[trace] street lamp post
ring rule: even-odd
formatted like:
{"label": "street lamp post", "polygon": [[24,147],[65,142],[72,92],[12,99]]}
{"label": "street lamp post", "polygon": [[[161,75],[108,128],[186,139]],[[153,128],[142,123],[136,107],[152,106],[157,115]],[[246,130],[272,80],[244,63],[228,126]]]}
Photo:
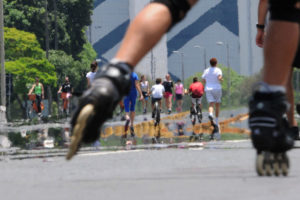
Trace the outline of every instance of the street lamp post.
{"label": "street lamp post", "polygon": [[5,123],[7,122],[6,117],[6,81],[5,62],[5,58],[4,39],[4,23],[3,4],[3,0],[0,0],[0,56],[1,74],[1,98],[0,117],[0,121],[1,123]]}
{"label": "street lamp post", "polygon": [[5,70],[5,57],[4,40],[4,23],[3,4],[3,0],[0,0],[0,54],[1,72],[1,105],[5,107],[6,105],[6,84],[5,77],[6,79]]}
{"label": "street lamp post", "polygon": [[230,68],[229,53],[229,44],[227,43],[221,42],[223,41],[219,41],[215,43],[218,45],[227,47],[226,48],[227,59],[227,63],[228,71],[227,69],[228,77],[228,84],[227,82],[228,86],[228,105],[230,105],[230,97],[231,91],[230,93],[231,81],[231,75],[230,70],[231,66]]}
{"label": "street lamp post", "polygon": [[183,60],[184,56],[184,53],[179,51],[173,51],[173,53],[175,53],[179,55],[180,55],[181,60],[181,64],[182,78],[182,83],[184,83],[184,64]]}
{"label": "street lamp post", "polygon": [[203,57],[205,70],[207,68],[207,64],[206,63],[207,59],[206,52],[206,48],[202,46],[198,45],[195,45],[194,48],[204,49],[203,50]]}

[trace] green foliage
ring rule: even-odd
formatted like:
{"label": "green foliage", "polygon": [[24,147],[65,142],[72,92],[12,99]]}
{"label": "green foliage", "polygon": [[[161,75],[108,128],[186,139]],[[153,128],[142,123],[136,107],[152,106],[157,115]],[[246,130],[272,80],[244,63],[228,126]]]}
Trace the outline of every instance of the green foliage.
{"label": "green foliage", "polygon": [[[57,35],[58,41],[58,49],[65,51],[67,54],[71,54],[75,58],[81,52],[86,41],[84,30],[86,26],[90,25],[91,21],[90,17],[92,13],[93,5],[94,0],[56,0],[56,10],[55,12],[54,0],[47,0],[48,4],[47,8],[48,14],[48,25],[50,49],[54,49],[55,43],[55,35]],[[21,30],[34,33],[43,49],[45,50],[46,11],[45,0],[4,0],[4,6],[5,26],[10,27],[14,27]],[[55,30],[55,23],[57,27],[57,33]]]}
{"label": "green foliage", "polygon": [[28,58],[24,57],[19,59],[15,61],[12,61],[6,62],[6,69],[8,73],[12,73],[14,76],[13,82],[14,88],[14,92],[22,94],[27,93],[30,87],[35,81],[35,77],[39,77],[41,82],[45,85],[51,85],[56,86],[57,79],[54,66],[45,59],[40,60],[36,60],[32,58]]}
{"label": "green foliage", "polygon": [[46,60],[44,51],[40,47],[38,43],[34,34],[29,33],[12,28],[5,28],[5,40],[6,60],[7,58],[6,67],[6,72],[14,75],[13,82],[14,88],[14,92],[19,94],[23,94],[28,92],[29,87],[35,82],[35,77],[39,77],[42,83],[48,85],[56,86],[57,79],[54,66]]}
{"label": "green foliage", "polygon": [[[86,84],[86,79],[85,77],[90,68],[90,63],[95,59],[96,55],[95,51],[93,49],[87,48],[87,49],[83,51],[80,55],[82,59],[82,61],[75,61],[73,58],[62,51],[57,51],[53,50],[49,51],[49,62],[53,64],[55,66],[55,70],[57,75],[57,77],[59,84],[63,84],[65,76],[68,76],[70,80],[71,84],[72,84],[76,91],[82,91],[87,87]],[[94,55],[94,58],[90,57]],[[91,56],[86,56],[86,55],[90,55]]]}
{"label": "green foliage", "polygon": [[23,138],[20,133],[16,133],[10,132],[8,135],[9,140],[12,142],[12,146],[17,147],[25,148],[27,142],[27,138]]}
{"label": "green foliage", "polygon": [[11,61],[16,60],[22,57],[30,57],[34,59],[44,59],[45,57],[45,53],[40,47],[35,35],[30,33],[18,30],[14,28],[6,28],[5,26],[4,30],[5,40],[5,52],[6,60],[7,60]]}
{"label": "green foliage", "polygon": [[[220,65],[219,64],[220,70],[221,68],[223,74],[222,89],[222,106],[224,107],[228,107],[243,106],[247,104],[250,97],[252,93],[252,88],[253,84],[254,84],[261,79],[261,75],[259,74],[249,77],[245,77],[239,74],[230,68]],[[185,88],[188,88],[190,84],[191,84],[194,77],[198,77],[199,80],[202,80],[202,74],[203,73],[199,72],[185,80],[184,85]],[[204,98],[202,102],[203,102],[204,107],[208,107],[207,106],[206,98]],[[184,101],[189,105],[189,98],[185,97],[184,96]],[[230,85],[230,94],[228,88],[228,87]],[[229,82],[229,73],[230,75],[230,84]],[[204,96],[205,97],[205,93]]]}

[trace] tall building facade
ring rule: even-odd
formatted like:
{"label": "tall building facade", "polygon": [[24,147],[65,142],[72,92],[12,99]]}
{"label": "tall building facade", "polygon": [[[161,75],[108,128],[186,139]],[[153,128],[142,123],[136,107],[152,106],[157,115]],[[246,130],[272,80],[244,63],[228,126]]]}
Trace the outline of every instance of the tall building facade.
{"label": "tall building facade", "polygon": [[[258,72],[262,66],[262,51],[255,44],[255,38],[257,18],[257,12],[258,0],[244,1],[246,0],[201,0],[191,11],[182,22],[175,26],[169,33],[164,36],[160,42],[139,64],[136,70],[141,73],[148,75],[151,78],[162,77],[169,72],[175,77],[180,78],[186,78],[200,71],[209,66],[209,58],[216,57],[220,63],[233,69],[240,74],[245,75],[251,75]],[[127,28],[130,22],[136,15],[150,0],[95,0],[94,7],[94,13],[92,17],[92,23],[87,32],[88,38],[97,52],[100,59],[106,62],[114,56],[119,46]]]}

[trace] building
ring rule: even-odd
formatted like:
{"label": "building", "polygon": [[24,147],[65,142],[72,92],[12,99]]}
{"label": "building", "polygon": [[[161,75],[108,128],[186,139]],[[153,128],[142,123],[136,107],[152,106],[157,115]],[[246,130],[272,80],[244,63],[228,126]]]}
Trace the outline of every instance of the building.
{"label": "building", "polygon": [[[139,64],[136,70],[153,78],[162,77],[169,71],[173,76],[180,78],[187,78],[197,72],[204,70],[205,66],[209,65],[208,61],[212,57],[218,58],[219,62],[225,66],[230,65],[230,67],[240,74],[245,75],[251,75],[258,72],[262,66],[262,51],[255,44],[258,0],[244,1],[246,0],[201,0],[191,11],[181,23],[177,25],[167,34],[163,37],[158,46],[153,49]],[[88,38],[97,52],[100,59],[106,62],[114,56],[119,46],[131,19],[151,0],[95,0],[94,7],[95,5],[94,13],[92,17],[92,24],[88,30]],[[184,70],[181,69],[184,64]]]}

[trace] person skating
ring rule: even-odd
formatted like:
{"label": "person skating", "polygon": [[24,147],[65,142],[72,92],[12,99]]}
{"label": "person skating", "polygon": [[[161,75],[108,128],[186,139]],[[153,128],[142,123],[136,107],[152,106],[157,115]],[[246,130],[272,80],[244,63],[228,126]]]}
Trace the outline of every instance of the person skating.
{"label": "person skating", "polygon": [[[295,109],[294,102],[294,90],[292,81],[293,71],[294,70],[291,70],[286,84],[286,93],[288,101],[290,105],[290,106],[286,114],[287,114],[287,118],[290,125],[291,126],[294,133],[294,138],[298,140],[299,140],[299,131],[297,121],[295,120],[294,113],[294,107]],[[267,20],[266,19],[268,11],[268,0],[261,0],[259,1],[258,12],[258,23],[256,27],[257,27],[256,41],[257,46],[262,48],[264,44],[264,41],[266,33],[265,28],[266,30],[267,24],[266,25]],[[296,68],[300,68],[300,53],[299,49],[300,45],[300,41],[298,45],[298,50],[296,56],[292,65],[292,67]]]}
{"label": "person skating", "polygon": [[257,152],[256,169],[258,175],[287,175],[289,171],[289,162],[286,152],[292,148],[294,144],[294,134],[288,122],[283,116],[288,110],[289,106],[286,94],[286,85],[290,76],[292,68],[291,67],[297,51],[299,40],[300,4],[300,0],[269,0],[270,20],[264,44],[264,63],[263,80],[256,87],[249,102],[249,126],[251,130],[251,138],[253,145]]}
{"label": "person skating", "polygon": [[96,140],[100,137],[99,132],[104,122],[111,117],[115,108],[124,95],[128,95],[130,88],[130,75],[136,65],[147,53],[151,49],[156,45],[164,34],[168,31],[177,23],[182,20],[190,9],[199,0],[155,0],[149,4],[137,15],[128,28],[119,50],[113,59],[99,70],[92,85],[82,96],[79,101],[79,104],[71,120],[72,134],[72,140],[69,151],[66,158],[71,159],[73,155],[77,152],[81,143],[90,143]]}
{"label": "person skating", "polygon": [[203,81],[205,85],[205,90],[207,102],[209,103],[209,109],[208,107],[209,117],[210,121],[213,123],[214,119],[213,115],[214,109],[215,106],[215,124],[218,125],[219,121],[220,103],[221,105],[222,89],[221,82],[223,78],[221,68],[217,67],[217,63],[218,63],[216,58],[211,58],[210,61],[210,67],[206,69],[205,70],[202,76]]}
{"label": "person skating", "polygon": [[143,100],[143,96],[138,79],[138,75],[134,72],[132,72],[130,77],[131,83],[131,88],[129,94],[124,98],[125,116],[126,121],[125,122],[125,137],[127,136],[127,132],[130,124],[130,132],[132,137],[135,137],[134,128],[135,109],[136,101],[139,93],[140,98],[139,99],[139,100]]}

